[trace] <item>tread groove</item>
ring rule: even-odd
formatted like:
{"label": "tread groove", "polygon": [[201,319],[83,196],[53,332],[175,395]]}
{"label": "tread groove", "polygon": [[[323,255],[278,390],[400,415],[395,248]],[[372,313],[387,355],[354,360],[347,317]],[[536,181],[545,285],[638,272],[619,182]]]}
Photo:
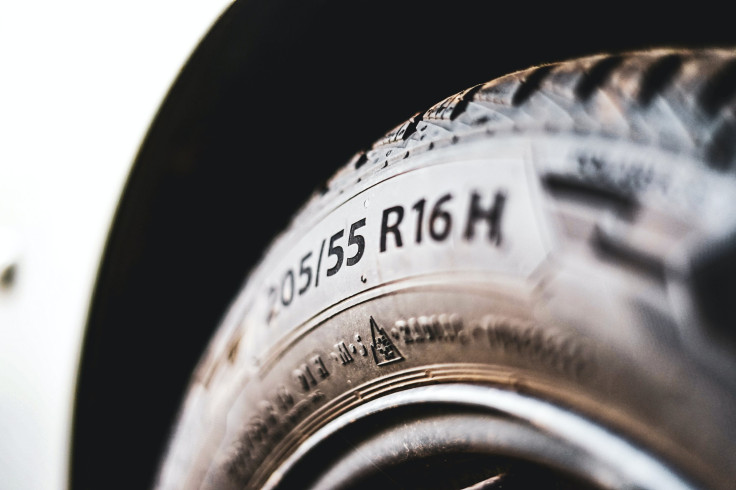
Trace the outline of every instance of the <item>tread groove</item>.
{"label": "tread groove", "polygon": [[661,58],[656,61],[644,71],[641,82],[640,90],[637,98],[640,105],[646,107],[650,105],[655,96],[662,92],[666,87],[670,85],[682,67],[683,60],[681,54],[670,54]]}
{"label": "tread groove", "polygon": [[417,127],[419,123],[423,120],[424,114],[420,113],[410,119],[408,124],[404,132],[401,136],[401,139],[404,140],[408,139],[411,135],[417,131]]}
{"label": "tread groove", "polygon": [[457,103],[450,116],[450,120],[453,120],[464,112],[467,108],[470,101],[472,101],[476,93],[482,88],[483,84],[477,84],[466,92],[463,96]]}
{"label": "tread groove", "polygon": [[707,114],[712,117],[716,115],[722,108],[727,103],[731,100],[736,93],[736,58],[725,63],[711,78],[705,85],[698,99],[701,105]]}
{"label": "tread groove", "polygon": [[585,102],[591,98],[595,91],[606,83],[613,71],[623,63],[625,57],[618,55],[614,55],[602,59],[593,65],[590,69],[585,72],[574,89],[575,94],[581,101]]}
{"label": "tread groove", "polygon": [[726,170],[736,153],[736,140],[733,135],[736,134],[736,121],[730,120],[726,120],[713,132],[713,136],[706,150],[706,157],[711,167],[717,170]]}
{"label": "tread groove", "polygon": [[541,84],[555,65],[544,65],[534,69],[520,85],[513,95],[512,98],[512,106],[518,106],[524,103],[540,88]]}
{"label": "tread groove", "polygon": [[362,167],[368,160],[366,153],[367,152],[362,152],[359,157],[356,161],[355,164],[355,168],[358,169]]}

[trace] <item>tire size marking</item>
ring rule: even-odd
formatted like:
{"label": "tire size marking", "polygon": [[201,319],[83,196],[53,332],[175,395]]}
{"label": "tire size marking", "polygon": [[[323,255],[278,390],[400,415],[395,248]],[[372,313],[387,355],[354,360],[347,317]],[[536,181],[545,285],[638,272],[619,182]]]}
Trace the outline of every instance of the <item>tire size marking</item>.
{"label": "tire size marking", "polygon": [[[268,290],[269,306],[266,320],[269,324],[278,312],[278,302],[283,307],[288,307],[296,298],[305,295],[314,284],[314,288],[319,288],[325,243],[328,243],[327,256],[326,261],[332,260],[332,266],[328,264],[324,278],[329,278],[336,275],[341,269],[344,263],[347,267],[357,266],[364,254],[366,245],[365,239],[360,229],[366,226],[366,218],[362,218],[350,225],[347,241],[347,246],[342,246],[345,230],[339,230],[330,237],[323,240],[317,249],[316,272],[313,273],[312,264],[314,264],[313,252],[309,251],[304,254],[295,269],[287,269],[283,275],[279,287],[271,286]],[[346,257],[346,250],[356,250],[351,256]],[[352,248],[357,246],[357,250]]]}
{"label": "tire size marking", "polygon": [[[463,236],[465,240],[470,241],[474,238],[478,222],[486,221],[488,231],[488,240],[494,245],[500,245],[502,236],[501,231],[501,220],[506,199],[505,191],[497,190],[494,195],[492,204],[486,208],[482,204],[482,192],[473,192],[466,218]],[[444,207],[454,196],[450,193],[446,193],[436,200],[426,221],[423,219],[425,206],[427,199],[422,198],[411,207],[416,213],[414,240],[418,246],[422,243],[423,232],[425,228],[432,240],[439,242],[445,241],[450,234],[453,224],[452,215]],[[405,210],[403,206],[395,206],[383,210],[380,234],[380,253],[386,252],[391,242],[397,248],[403,247],[403,240],[400,228],[405,215]],[[392,240],[387,240],[390,235]]]}
{"label": "tire size marking", "polygon": [[[265,322],[270,323],[280,311],[299,301],[326,281],[325,285],[348,269],[360,264],[367,250],[374,249],[379,254],[406,247],[409,242],[421,246],[431,243],[441,243],[447,241],[455,227],[461,226],[461,239],[471,243],[485,234],[487,243],[498,248],[503,240],[502,221],[508,194],[502,189],[496,189],[490,192],[475,190],[470,193],[464,216],[453,216],[450,206],[457,200],[456,194],[451,192],[442,193],[436,198],[421,198],[408,206],[396,205],[385,208],[379,214],[381,218],[376,227],[371,229],[367,216],[361,217],[345,228],[336,230],[316,243],[311,249],[304,251],[297,263],[282,273],[278,284],[271,284],[267,289],[268,304]],[[369,237],[377,237],[376,243],[371,243]]]}

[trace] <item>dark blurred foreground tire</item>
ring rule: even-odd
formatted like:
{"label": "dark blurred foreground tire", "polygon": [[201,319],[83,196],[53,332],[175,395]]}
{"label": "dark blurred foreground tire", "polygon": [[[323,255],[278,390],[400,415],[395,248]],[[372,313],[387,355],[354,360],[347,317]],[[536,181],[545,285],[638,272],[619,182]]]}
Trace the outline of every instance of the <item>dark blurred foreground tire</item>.
{"label": "dark blurred foreground tire", "polygon": [[736,477],[736,376],[734,368],[736,268],[736,114],[736,57],[732,51],[662,51],[593,57],[528,69],[464,91],[417,115],[352,160],[296,214],[290,227],[273,243],[232,306],[195,373],[157,480],[160,488],[686,488],[732,488]]}

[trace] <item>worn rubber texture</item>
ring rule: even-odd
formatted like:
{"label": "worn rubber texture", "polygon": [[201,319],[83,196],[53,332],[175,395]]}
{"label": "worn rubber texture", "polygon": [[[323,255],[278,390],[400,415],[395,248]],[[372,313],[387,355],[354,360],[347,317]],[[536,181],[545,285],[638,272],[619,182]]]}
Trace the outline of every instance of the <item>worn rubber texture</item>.
{"label": "worn rubber texture", "polygon": [[731,488],[736,476],[736,381],[733,320],[736,182],[733,175],[736,156],[736,54],[726,50],[664,50],[592,57],[531,68],[465,90],[412,117],[345,166],[297,212],[291,224],[270,247],[233,304],[194,375],[157,482],[160,488],[253,488],[279,484],[278,468],[310,437],[332,420],[384,395],[434,384],[468,384],[500,388],[548,402],[592,421],[659,460],[692,487]]}

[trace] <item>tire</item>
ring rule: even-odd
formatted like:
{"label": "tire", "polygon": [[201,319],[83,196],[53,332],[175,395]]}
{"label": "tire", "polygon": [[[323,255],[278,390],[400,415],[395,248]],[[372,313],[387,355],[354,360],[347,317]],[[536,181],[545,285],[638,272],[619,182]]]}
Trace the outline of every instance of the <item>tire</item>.
{"label": "tire", "polygon": [[531,68],[465,90],[414,116],[345,166],[297,212],[289,228],[274,241],[232,305],[195,372],[158,477],[158,488],[466,488],[526,487],[555,481],[559,488],[731,488],[736,478],[736,381],[734,357],[734,226],[736,138],[736,55],[728,50],[662,50],[591,57]]}

